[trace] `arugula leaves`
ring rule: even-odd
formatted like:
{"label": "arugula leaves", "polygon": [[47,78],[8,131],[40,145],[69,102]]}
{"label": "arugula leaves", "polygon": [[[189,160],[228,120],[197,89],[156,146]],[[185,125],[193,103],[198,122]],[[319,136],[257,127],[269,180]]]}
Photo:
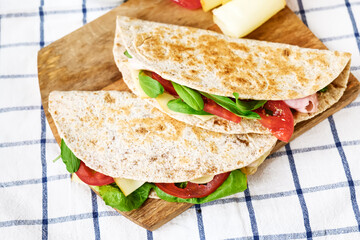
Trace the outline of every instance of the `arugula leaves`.
{"label": "arugula leaves", "polygon": [[62,160],[66,166],[67,171],[71,173],[75,173],[79,169],[80,163],[80,161],[67,146],[63,139],[61,141],[61,156]]}
{"label": "arugula leaves", "polygon": [[153,184],[147,183],[144,184],[139,188],[127,196],[124,195],[116,184],[112,182],[112,184],[96,187],[94,189],[99,192],[100,196],[102,197],[106,204],[121,211],[130,211],[139,208],[145,201],[148,197],[150,191],[154,186]]}
{"label": "arugula leaves", "polygon": [[152,98],[156,98],[156,97],[164,92],[164,88],[159,82],[148,76],[142,71],[140,71],[138,76],[140,85],[143,90],[148,96]]}
{"label": "arugula leaves", "polygon": [[172,84],[175,90],[178,94],[181,99],[183,99],[184,102],[192,108],[197,111],[203,110],[204,106],[204,104],[203,100],[201,96],[197,91],[182,85],[180,85],[174,82],[172,82]]}
{"label": "arugula leaves", "polygon": [[228,97],[220,96],[212,94],[204,93],[206,92],[201,92],[201,94],[210,99],[214,101],[219,105],[233,113],[241,117],[243,117],[251,119],[260,119],[261,117],[257,113],[247,110],[246,111],[239,109],[236,103],[229,98]]}
{"label": "arugula leaves", "polygon": [[247,179],[246,175],[239,170],[233,170],[229,176],[221,186],[208,196],[201,198],[193,198],[185,199],[176,197],[168,194],[164,192],[157,187],[155,189],[157,196],[164,200],[171,202],[184,202],[196,204],[200,204],[212,201],[221,198],[240,192],[244,191],[247,187]]}
{"label": "arugula leaves", "polygon": [[236,101],[236,106],[242,111],[249,111],[257,109],[263,106],[267,101],[268,100],[258,100],[246,101],[242,101],[237,98],[239,98],[239,94],[237,93],[233,93],[234,96]]}
{"label": "arugula leaves", "polygon": [[124,53],[125,56],[129,58],[133,58],[132,57],[128,52],[127,49]]}
{"label": "arugula leaves", "polygon": [[199,111],[195,110],[179,98],[180,99],[176,99],[170,100],[167,104],[168,108],[173,111],[176,112],[187,114],[196,115],[213,115],[209,113],[202,110]]}

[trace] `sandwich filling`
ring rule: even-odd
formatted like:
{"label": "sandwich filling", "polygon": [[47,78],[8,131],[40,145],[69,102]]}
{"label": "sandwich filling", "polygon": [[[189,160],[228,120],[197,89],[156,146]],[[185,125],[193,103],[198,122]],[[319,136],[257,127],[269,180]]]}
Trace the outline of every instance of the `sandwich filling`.
{"label": "sandwich filling", "polygon": [[266,157],[270,154],[270,150],[249,166],[241,169],[214,175],[210,175],[184,182],[176,183],[152,183],[122,178],[113,178],[87,167],[84,162],[78,159],[67,146],[62,138],[61,145],[61,157],[68,171],[73,174],[72,179],[73,181],[87,184],[100,194],[106,204],[121,211],[128,211],[139,208],[148,197],[151,190],[154,190],[157,196],[164,200],[172,202],[185,202],[199,204],[211,201],[243,191],[247,188],[247,174],[252,174],[255,168],[263,162]]}
{"label": "sandwich filling", "polygon": [[141,98],[155,98],[158,102],[163,111],[176,113],[193,115],[205,121],[210,119],[215,116],[231,121],[235,123],[240,123],[242,118],[257,120],[275,136],[282,141],[288,142],[293,134],[294,128],[294,123],[293,112],[297,111],[303,113],[315,113],[318,109],[318,102],[317,95],[321,92],[326,91],[326,87],[317,93],[311,95],[300,99],[294,99],[282,101],[278,100],[276,101],[239,99],[239,93],[233,93],[234,98],[225,97],[198,91],[165,79],[156,73],[150,71],[144,70],[145,67],[131,56],[127,50],[123,53],[128,59],[129,66],[133,71],[132,75],[135,87]]}
{"label": "sandwich filling", "polygon": [[254,162],[262,162],[276,143],[276,138],[270,135],[254,134],[239,135],[225,134],[202,130],[173,119],[129,92],[106,91],[88,92],[72,91],[70,92],[52,92],[49,97],[49,110],[61,137],[61,157],[68,171],[98,192],[107,204],[121,211],[127,211],[138,208],[148,197],[151,190],[161,199],[174,202],[204,203],[246,190],[247,177],[245,167]]}

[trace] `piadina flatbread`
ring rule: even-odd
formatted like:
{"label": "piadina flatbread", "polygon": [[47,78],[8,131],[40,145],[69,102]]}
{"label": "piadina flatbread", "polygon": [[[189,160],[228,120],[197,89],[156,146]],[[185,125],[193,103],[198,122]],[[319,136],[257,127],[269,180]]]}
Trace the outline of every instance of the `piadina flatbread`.
{"label": "piadina flatbread", "polygon": [[[233,97],[234,92],[238,92],[241,99],[262,100],[285,100],[302,98],[317,93],[319,105],[317,111],[313,113],[294,112],[294,124],[309,119],[329,108],[340,99],[346,88],[349,76],[351,54],[344,52],[302,48],[291,45],[253,40],[232,38],[221,34],[206,30],[147,21],[126,17],[120,15],[117,19],[114,47],[113,51],[116,64],[123,75],[124,80],[132,91],[139,96],[139,92],[136,84],[137,78],[131,75],[133,64],[129,64],[129,60],[124,54],[125,49],[132,57],[132,61],[138,62],[142,69],[157,73],[163,78],[199,91],[222,96]],[[257,120],[243,118],[239,124],[216,116],[205,121],[193,115],[163,111],[171,117],[189,124],[218,132],[233,134],[244,134],[249,133],[270,134],[269,130],[261,125]],[[146,98],[143,100],[164,111],[155,99]],[[317,92],[327,86],[327,92]]]}
{"label": "piadina flatbread", "polygon": [[156,108],[129,92],[113,91],[54,91],[49,94],[49,109],[60,136],[72,152],[90,168],[104,174],[115,178],[118,177],[149,182],[167,182],[171,183],[187,181],[207,175],[213,175],[245,167],[270,152],[277,140],[274,136],[267,134],[245,134],[237,135],[220,133],[206,130],[189,125],[165,115]]}

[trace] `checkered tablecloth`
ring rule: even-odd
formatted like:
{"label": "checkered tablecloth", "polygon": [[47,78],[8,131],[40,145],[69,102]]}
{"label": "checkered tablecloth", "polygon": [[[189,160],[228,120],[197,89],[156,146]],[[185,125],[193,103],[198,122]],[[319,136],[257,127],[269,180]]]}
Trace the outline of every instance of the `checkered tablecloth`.
{"label": "checkered tablecloth", "polygon": [[[154,232],[148,231],[131,222],[106,205],[88,187],[70,182],[69,175],[61,161],[53,163],[60,150],[47,123],[41,104],[37,75],[37,54],[38,50],[119,5],[123,1],[113,0],[0,0],[0,239],[198,239],[360,239],[360,214],[359,210],[360,188],[360,98],[269,157],[256,174],[248,179],[249,189],[242,193],[202,205],[196,205]],[[360,39],[359,35],[360,21],[360,0],[288,0],[288,5],[329,48],[353,53],[351,72],[360,79]]]}

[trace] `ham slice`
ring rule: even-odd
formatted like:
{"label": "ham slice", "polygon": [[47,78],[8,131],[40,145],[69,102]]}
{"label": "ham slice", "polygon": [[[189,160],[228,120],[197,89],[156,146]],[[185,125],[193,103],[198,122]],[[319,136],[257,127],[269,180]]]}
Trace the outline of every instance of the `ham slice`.
{"label": "ham slice", "polygon": [[285,100],[284,102],[291,108],[303,113],[312,113],[316,112],[318,108],[318,104],[317,93],[314,94],[303,98],[297,99]]}

